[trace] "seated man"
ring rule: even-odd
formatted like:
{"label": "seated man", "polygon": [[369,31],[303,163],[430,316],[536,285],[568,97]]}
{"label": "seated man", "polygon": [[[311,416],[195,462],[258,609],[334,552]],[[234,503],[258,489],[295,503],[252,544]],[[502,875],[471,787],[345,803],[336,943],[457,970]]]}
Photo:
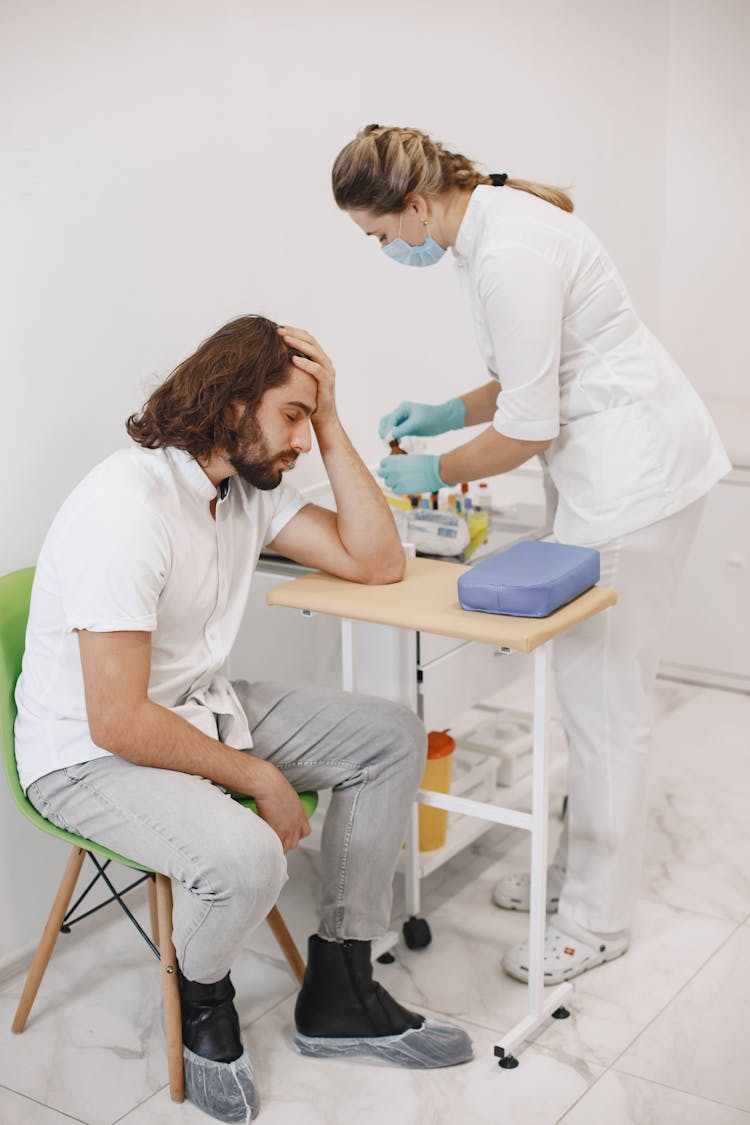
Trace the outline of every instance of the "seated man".
{"label": "seated man", "polygon": [[[369,942],[389,926],[393,873],[425,759],[425,730],[409,709],[372,698],[264,683],[229,682],[222,671],[243,617],[254,567],[264,545],[300,562],[362,584],[398,582],[403,576],[403,554],[390,510],[337,419],[332,363],[310,334],[247,315],[222,327],[179,366],[126,424],[134,446],[115,453],[91,471],[62,505],[42,548],[34,582],[23,670],[18,686],[17,755],[21,781],[32,803],[47,819],[170,876],[174,892],[174,941],[179,962],[187,1096],[212,1116],[225,1121],[250,1121],[260,1106],[251,1066],[242,1044],[229,970],[248,936],[274,905],[287,875],[285,856],[310,829],[295,790],[331,788],[332,797],[322,836],[322,898],[319,931],[309,939],[308,966],[295,1011],[297,1049],[314,1056],[367,1055],[408,1067],[440,1067],[468,1061],[472,1047],[464,1031],[403,1009],[372,977]],[[336,498],[336,513],[307,503],[281,476],[311,444],[311,424]],[[232,800],[226,790],[253,795],[258,817]]]}

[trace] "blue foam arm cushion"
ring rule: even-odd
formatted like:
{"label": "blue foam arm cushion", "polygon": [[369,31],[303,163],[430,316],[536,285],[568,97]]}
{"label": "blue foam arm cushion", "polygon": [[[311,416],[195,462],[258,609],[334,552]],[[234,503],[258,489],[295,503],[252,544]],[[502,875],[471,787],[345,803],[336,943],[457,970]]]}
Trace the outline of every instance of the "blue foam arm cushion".
{"label": "blue foam arm cushion", "polygon": [[458,579],[459,604],[463,609],[526,617],[545,617],[574,599],[597,583],[600,577],[600,553],[591,548],[534,540],[520,543],[473,566]]}

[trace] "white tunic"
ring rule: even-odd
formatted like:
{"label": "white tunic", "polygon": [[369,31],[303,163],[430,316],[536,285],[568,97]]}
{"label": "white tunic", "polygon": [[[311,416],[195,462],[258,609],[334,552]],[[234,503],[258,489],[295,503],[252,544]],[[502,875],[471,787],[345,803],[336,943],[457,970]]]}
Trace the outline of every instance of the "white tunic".
{"label": "white tunic", "polygon": [[216,715],[223,715],[222,740],[240,749],[252,745],[245,715],[223,670],[244,614],[252,576],[261,548],[275,537],[306,502],[286,481],[272,491],[259,491],[236,477],[228,481],[213,520],[208,506],[218,491],[192,456],[174,449],[149,450],[135,445],[109,457],[90,472],[63,503],[42,546],[34,581],[22,672],[17,685],[16,755],[22,787],[51,771],[108,754],[90,740],[77,631],[147,631],[151,633],[150,700],[172,710],[213,738],[217,737]]}
{"label": "white tunic", "polygon": [[474,189],[454,246],[456,266],[468,289],[480,350],[490,372],[502,385],[493,424],[500,434],[526,440],[555,439],[543,458],[559,495],[553,532],[560,541],[581,544],[600,543],[646,526],[679,511],[708,491],[731,467],[708,412],[686,377],[636,314],[622,279],[594,234],[575,216],[518,189],[481,186]]}

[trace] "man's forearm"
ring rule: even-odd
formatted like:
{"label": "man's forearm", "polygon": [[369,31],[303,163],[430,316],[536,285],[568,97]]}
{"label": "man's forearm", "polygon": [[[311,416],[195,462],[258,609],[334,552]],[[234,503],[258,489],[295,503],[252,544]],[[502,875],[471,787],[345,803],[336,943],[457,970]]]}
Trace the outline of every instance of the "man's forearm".
{"label": "man's forearm", "polygon": [[135,764],[202,776],[228,789],[257,797],[264,796],[268,763],[246,752],[229,747],[205,734],[174,712],[147,699],[119,714],[111,709],[102,729],[92,729],[92,737],[97,745]]}
{"label": "man's forearm", "polygon": [[490,427],[470,441],[443,455],[440,460],[440,476],[449,485],[495,475],[512,470],[549,447],[550,441],[532,442],[506,437]]}
{"label": "man's forearm", "polygon": [[339,420],[334,419],[315,429],[321,454],[336,502],[338,531],[342,543],[352,558],[364,563],[373,560],[382,572],[389,572],[383,581],[396,581],[403,575],[404,557],[394,519],[380,488],[351,443]]}

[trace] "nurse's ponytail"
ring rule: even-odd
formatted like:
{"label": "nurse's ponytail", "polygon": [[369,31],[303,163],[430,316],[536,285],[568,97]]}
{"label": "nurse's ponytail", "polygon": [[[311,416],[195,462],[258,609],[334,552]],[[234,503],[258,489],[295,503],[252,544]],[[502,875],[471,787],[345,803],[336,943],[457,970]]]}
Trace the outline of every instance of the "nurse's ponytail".
{"label": "nurse's ponytail", "polygon": [[[332,172],[332,184],[335,201],[340,208],[369,210],[377,214],[399,212],[404,209],[406,197],[412,194],[437,195],[452,188],[471,190],[481,184],[492,185],[493,178],[480,172],[466,156],[446,150],[442,145],[417,129],[368,125],[337,155]],[[573,212],[573,202],[562,189],[525,180],[505,178],[504,186],[528,192],[568,212]]]}

